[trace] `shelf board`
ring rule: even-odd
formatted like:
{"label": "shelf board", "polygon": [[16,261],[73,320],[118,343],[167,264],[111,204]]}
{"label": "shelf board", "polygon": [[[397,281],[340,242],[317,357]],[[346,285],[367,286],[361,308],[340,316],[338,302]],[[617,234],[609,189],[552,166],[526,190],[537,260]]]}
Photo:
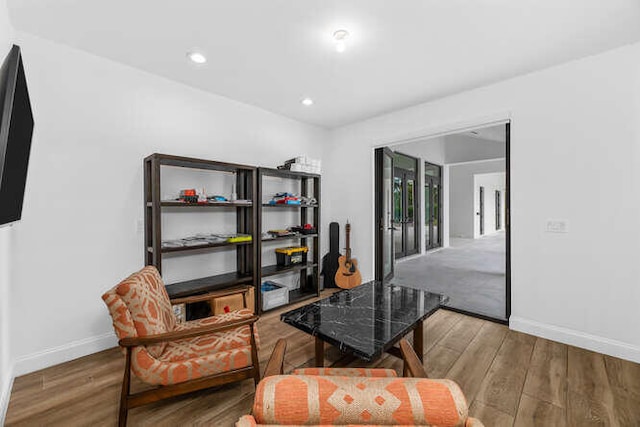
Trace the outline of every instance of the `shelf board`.
{"label": "shelf board", "polygon": [[296,289],[289,292],[289,304],[295,303],[304,300],[312,298],[317,297],[317,291],[312,289],[306,290]]}
{"label": "shelf board", "polygon": [[307,178],[319,178],[322,176],[319,174],[315,174],[307,172],[300,172],[283,169],[263,168],[259,168],[260,173],[264,176],[268,176],[290,178],[294,179]]}
{"label": "shelf board", "polygon": [[[159,204],[163,207],[201,208],[212,207],[251,207],[254,205],[251,203],[244,203],[222,202],[209,202],[205,204],[193,203],[188,203],[176,201],[163,201]],[[150,202],[147,202],[147,207],[152,207],[154,203]]]}
{"label": "shelf board", "polygon": [[198,169],[236,173],[239,172],[255,172],[257,168],[253,166],[223,162],[179,156],[154,153],[146,158],[145,160],[153,160],[158,161],[160,165],[167,166],[172,166],[183,167],[191,169]]}
{"label": "shelf board", "polygon": [[231,272],[218,275],[201,278],[166,285],[167,292],[170,298],[189,296],[200,293],[222,289],[235,285],[247,283],[251,283],[253,280],[252,274],[242,275],[236,272]]}
{"label": "shelf board", "polygon": [[263,203],[262,205],[263,207],[280,208],[318,208],[319,204],[308,205],[302,204],[298,205],[294,204],[275,204]]}
{"label": "shelf board", "polygon": [[[162,248],[160,253],[168,253],[185,252],[194,250],[198,250],[214,248],[233,246],[249,245],[253,243],[252,241],[248,241],[244,242],[228,242],[212,243],[203,245],[193,246],[187,246],[171,248]],[[151,247],[146,248],[149,252],[153,252],[153,248]]]}
{"label": "shelf board", "polygon": [[262,272],[261,277],[267,277],[275,275],[298,271],[312,268],[317,266],[318,264],[307,262],[308,263],[295,264],[290,266],[284,267],[276,265],[273,265],[262,267]]}
{"label": "shelf board", "polygon": [[289,291],[289,303],[285,304],[266,310],[262,310],[263,313],[279,309],[305,300],[310,299],[317,297],[317,292],[311,289],[307,290],[296,289]]}
{"label": "shelf board", "polygon": [[290,235],[272,238],[266,239],[263,238],[262,241],[263,242],[280,241],[284,240],[299,239],[310,238],[314,238],[318,237],[318,234],[307,234],[305,235],[301,234],[297,234],[295,235]]}

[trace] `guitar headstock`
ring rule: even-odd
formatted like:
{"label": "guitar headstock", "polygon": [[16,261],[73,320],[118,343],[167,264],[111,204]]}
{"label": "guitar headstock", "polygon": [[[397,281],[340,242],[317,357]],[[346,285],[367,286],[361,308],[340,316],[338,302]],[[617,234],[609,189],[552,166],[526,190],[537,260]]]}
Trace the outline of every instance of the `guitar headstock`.
{"label": "guitar headstock", "polygon": [[351,228],[350,225],[349,221],[348,223],[347,221],[345,228],[346,232],[349,233]]}

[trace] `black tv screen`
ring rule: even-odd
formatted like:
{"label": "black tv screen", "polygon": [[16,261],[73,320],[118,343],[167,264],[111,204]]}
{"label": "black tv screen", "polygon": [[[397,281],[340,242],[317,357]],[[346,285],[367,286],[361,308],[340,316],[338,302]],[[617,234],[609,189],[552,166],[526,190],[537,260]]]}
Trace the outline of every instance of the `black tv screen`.
{"label": "black tv screen", "polygon": [[21,217],[34,122],[20,50],[18,46],[14,45],[0,68],[0,225],[18,221]]}

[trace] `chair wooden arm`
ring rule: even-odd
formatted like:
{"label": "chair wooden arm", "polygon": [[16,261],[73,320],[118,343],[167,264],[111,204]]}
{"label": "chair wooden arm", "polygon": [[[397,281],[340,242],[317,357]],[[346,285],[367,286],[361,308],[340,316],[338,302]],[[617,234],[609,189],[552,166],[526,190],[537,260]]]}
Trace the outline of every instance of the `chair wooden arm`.
{"label": "chair wooden arm", "polygon": [[123,347],[133,347],[143,345],[147,345],[170,341],[174,341],[223,331],[247,325],[251,325],[258,320],[259,316],[254,316],[240,321],[234,321],[210,325],[189,329],[179,331],[175,331],[142,337],[130,337],[124,338],[119,341],[119,345]]}
{"label": "chair wooden arm", "polygon": [[171,305],[185,304],[206,301],[217,298],[238,294],[246,294],[251,291],[252,286],[244,285],[216,291],[209,292],[205,294],[196,295],[172,299],[170,301]]}
{"label": "chair wooden arm", "polygon": [[279,339],[276,344],[265,369],[264,373],[263,378],[270,376],[278,375],[282,375],[284,372],[284,357],[287,344],[285,339]]}
{"label": "chair wooden arm", "polygon": [[402,355],[404,361],[405,367],[404,371],[408,372],[411,377],[420,378],[428,378],[427,374],[422,363],[416,354],[412,346],[405,339],[401,339],[399,343],[400,348]]}

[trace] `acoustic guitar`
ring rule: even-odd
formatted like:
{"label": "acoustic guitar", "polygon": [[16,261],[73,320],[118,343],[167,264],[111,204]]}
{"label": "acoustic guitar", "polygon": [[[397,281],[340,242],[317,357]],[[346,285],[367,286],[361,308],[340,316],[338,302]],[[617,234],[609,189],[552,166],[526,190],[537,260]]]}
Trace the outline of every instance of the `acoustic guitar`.
{"label": "acoustic guitar", "polygon": [[345,229],[346,233],[346,244],[345,255],[338,258],[338,269],[335,276],[335,282],[338,287],[345,289],[350,289],[360,285],[362,282],[361,274],[358,269],[356,259],[351,258],[350,237],[350,225],[348,222]]}

